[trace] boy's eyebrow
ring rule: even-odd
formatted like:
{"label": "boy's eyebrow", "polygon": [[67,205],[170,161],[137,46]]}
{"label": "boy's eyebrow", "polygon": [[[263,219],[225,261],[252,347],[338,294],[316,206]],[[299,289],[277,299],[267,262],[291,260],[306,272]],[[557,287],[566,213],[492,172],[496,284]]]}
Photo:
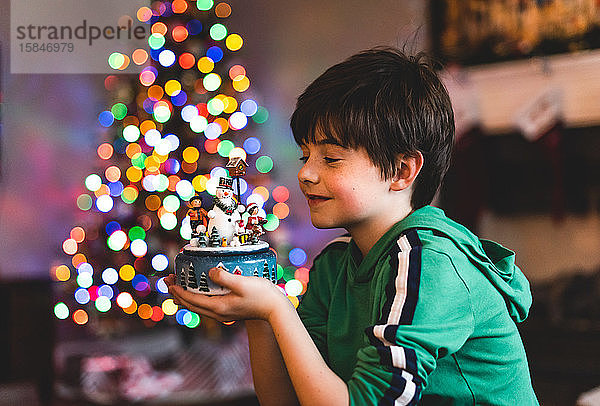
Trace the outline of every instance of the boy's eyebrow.
{"label": "boy's eyebrow", "polygon": [[326,139],[322,140],[315,142],[316,145],[330,145],[346,148],[337,141],[334,139]]}

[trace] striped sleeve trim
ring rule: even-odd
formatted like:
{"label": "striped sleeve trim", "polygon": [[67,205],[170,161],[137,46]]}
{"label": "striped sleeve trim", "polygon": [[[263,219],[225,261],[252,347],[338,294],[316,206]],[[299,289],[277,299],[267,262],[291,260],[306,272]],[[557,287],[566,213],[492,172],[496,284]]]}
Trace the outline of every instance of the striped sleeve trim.
{"label": "striped sleeve trim", "polygon": [[381,363],[391,367],[392,377],[390,384],[379,404],[396,406],[416,404],[420,397],[420,380],[417,374],[418,370],[416,352],[412,349],[395,345],[397,331],[400,325],[408,325],[412,323],[418,299],[421,268],[421,256],[422,244],[415,229],[411,229],[401,235],[390,252],[390,262],[393,279],[386,288],[386,301],[382,310],[382,316],[378,324],[367,329],[367,335],[372,344],[377,348]]}

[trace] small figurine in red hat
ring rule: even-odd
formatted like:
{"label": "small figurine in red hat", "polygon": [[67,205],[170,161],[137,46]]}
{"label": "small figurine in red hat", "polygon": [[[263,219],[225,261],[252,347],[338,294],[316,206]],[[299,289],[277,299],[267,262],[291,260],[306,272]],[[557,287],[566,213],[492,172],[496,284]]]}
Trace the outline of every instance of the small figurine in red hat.
{"label": "small figurine in red hat", "polygon": [[263,225],[267,222],[264,218],[258,215],[259,211],[259,207],[256,203],[252,203],[248,205],[247,210],[249,216],[247,220],[246,227],[247,232],[250,234],[249,242],[253,244],[258,243],[258,237],[264,233]]}
{"label": "small figurine in red hat", "polygon": [[201,246],[203,241],[206,244],[205,239],[200,238],[206,231],[208,222],[207,211],[202,206],[202,199],[200,195],[197,194],[191,198],[188,204],[189,208],[187,215],[190,220],[191,231],[192,230],[190,243],[194,246]]}

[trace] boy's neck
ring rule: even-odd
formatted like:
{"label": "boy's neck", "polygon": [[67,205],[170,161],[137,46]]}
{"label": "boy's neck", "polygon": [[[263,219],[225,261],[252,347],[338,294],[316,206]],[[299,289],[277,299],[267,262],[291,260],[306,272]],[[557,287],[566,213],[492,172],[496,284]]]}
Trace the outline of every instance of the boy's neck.
{"label": "boy's neck", "polygon": [[365,257],[378,240],[398,222],[404,219],[414,211],[410,205],[409,206],[405,206],[394,212],[389,213],[389,216],[383,217],[377,221],[373,221],[368,223],[355,224],[347,229],[355,243],[361,251],[363,258]]}

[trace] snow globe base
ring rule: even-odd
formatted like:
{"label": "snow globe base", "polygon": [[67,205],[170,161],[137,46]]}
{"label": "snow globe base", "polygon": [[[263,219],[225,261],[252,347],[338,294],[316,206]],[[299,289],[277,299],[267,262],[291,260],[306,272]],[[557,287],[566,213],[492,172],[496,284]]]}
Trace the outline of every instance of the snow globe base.
{"label": "snow globe base", "polygon": [[185,246],[175,259],[176,275],[176,283],[191,292],[209,295],[221,295],[229,293],[229,290],[212,282],[208,276],[208,271],[214,267],[219,267],[230,273],[247,276],[254,276],[263,277],[276,283],[276,255],[266,242],[260,241],[256,244],[244,245],[236,247],[195,247],[189,244]]}

